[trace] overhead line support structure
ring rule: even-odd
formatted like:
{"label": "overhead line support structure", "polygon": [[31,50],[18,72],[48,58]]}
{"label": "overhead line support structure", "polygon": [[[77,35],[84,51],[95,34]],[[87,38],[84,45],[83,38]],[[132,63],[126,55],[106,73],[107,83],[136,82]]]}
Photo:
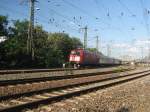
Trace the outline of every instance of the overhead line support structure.
{"label": "overhead line support structure", "polygon": [[33,38],[34,34],[34,5],[36,0],[30,0],[29,4],[30,4],[29,20],[28,34],[27,45],[27,50],[28,54],[31,54],[32,58],[33,61],[34,59],[34,41],[33,40],[34,36]]}
{"label": "overhead line support structure", "polygon": [[84,31],[84,49],[88,48],[87,47],[87,27],[86,25],[84,29],[83,27]]}
{"label": "overhead line support structure", "polygon": [[100,37],[96,36],[96,45],[97,53],[99,50],[99,38]]}

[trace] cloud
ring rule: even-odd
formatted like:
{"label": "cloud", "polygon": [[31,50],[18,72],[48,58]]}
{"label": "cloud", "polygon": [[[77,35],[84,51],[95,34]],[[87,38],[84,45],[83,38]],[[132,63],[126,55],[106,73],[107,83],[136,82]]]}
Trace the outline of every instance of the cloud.
{"label": "cloud", "polygon": [[127,49],[128,52],[133,53],[138,53],[139,51],[140,50],[136,47],[129,47],[131,48]]}
{"label": "cloud", "polygon": [[[113,57],[120,57],[125,55],[133,57],[134,59],[141,58],[142,54],[144,57],[148,55],[149,51],[150,41],[147,39],[143,40],[145,39],[142,40],[138,39],[140,40],[136,40],[128,43],[127,42],[125,43],[121,43],[121,42],[109,44],[111,48]],[[106,46],[102,45],[106,48],[107,48],[107,44],[104,45]],[[105,49],[106,51],[107,53],[107,49]]]}
{"label": "cloud", "polygon": [[112,45],[114,46],[112,47],[121,48],[129,48],[131,46],[129,44],[125,43],[117,43]]}
{"label": "cloud", "polygon": [[141,46],[145,45],[150,44],[150,40],[138,40],[134,43],[136,44],[134,45]]}

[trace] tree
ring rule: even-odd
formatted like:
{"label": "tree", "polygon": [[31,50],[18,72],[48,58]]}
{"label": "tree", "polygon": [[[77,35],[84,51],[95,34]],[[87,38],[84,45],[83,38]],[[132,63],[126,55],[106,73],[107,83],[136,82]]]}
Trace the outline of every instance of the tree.
{"label": "tree", "polygon": [[39,67],[45,67],[46,65],[46,61],[45,61],[47,57],[47,53],[50,48],[49,48],[47,40],[48,40],[48,34],[47,32],[43,30],[42,26],[35,26],[34,33],[34,44],[35,58],[34,62],[36,62],[33,64]]}
{"label": "tree", "polygon": [[77,48],[78,46],[82,46],[82,45],[79,39],[75,38],[71,38],[68,34],[62,33],[49,33],[44,30],[43,30],[42,26],[37,25],[36,27],[35,25],[33,36],[33,46],[35,54],[35,60],[32,60],[31,55],[30,56],[27,52],[27,47],[28,27],[28,21],[26,20],[20,21],[18,20],[14,21],[12,26],[8,28],[8,26],[6,26],[8,22],[7,17],[5,19],[5,16],[3,20],[2,18],[3,24],[1,24],[1,34],[4,35],[6,30],[7,32],[6,36],[7,35],[8,36],[7,40],[1,43],[0,44],[0,68],[26,68],[36,68],[53,67],[57,67],[61,66],[64,62],[68,61],[68,56],[71,50]]}
{"label": "tree", "polygon": [[[0,36],[7,36],[8,34],[7,26],[8,24],[8,18],[5,16],[0,15]],[[5,55],[4,42],[1,42],[0,47],[0,67],[1,67],[5,65],[6,65],[5,60],[2,59],[6,56]]]}
{"label": "tree", "polygon": [[86,49],[92,52],[97,52],[97,49],[95,48],[88,48]]}
{"label": "tree", "polygon": [[81,48],[83,47],[83,45],[79,39],[75,37],[73,37],[71,38],[72,42],[72,49]]}
{"label": "tree", "polygon": [[55,33],[53,34],[49,34],[48,41],[49,41],[49,45],[54,49],[59,52],[61,52],[57,54],[62,54],[62,56],[58,55],[58,60],[59,58],[59,57],[64,59],[60,62],[62,63],[68,61],[68,57],[70,53],[71,50],[77,48],[78,46],[82,46],[82,45],[79,39],[75,38],[72,38],[68,36],[70,35],[63,33]]}
{"label": "tree", "polygon": [[6,65],[3,66],[11,67],[9,68],[14,67],[24,67],[28,65],[29,59],[28,55],[26,53],[26,45],[27,35],[27,31],[28,25],[27,27],[28,21],[25,20],[20,22],[19,20],[18,20],[14,22],[14,27],[9,28],[10,32],[13,34],[9,35],[8,39],[1,44],[1,48],[3,48],[3,56],[1,60],[3,61],[4,60]]}
{"label": "tree", "polygon": [[7,31],[8,20],[7,16],[1,16],[0,14],[0,36],[7,36],[8,32]]}

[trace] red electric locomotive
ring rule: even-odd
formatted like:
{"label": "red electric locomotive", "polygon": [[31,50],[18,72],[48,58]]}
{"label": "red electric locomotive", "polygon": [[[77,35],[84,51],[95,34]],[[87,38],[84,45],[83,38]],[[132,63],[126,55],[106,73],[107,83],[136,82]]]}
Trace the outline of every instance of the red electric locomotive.
{"label": "red electric locomotive", "polygon": [[81,48],[73,50],[72,50],[69,57],[69,62],[71,62],[74,66],[74,68],[79,68],[81,66],[88,66],[103,65],[117,65],[121,64],[121,60],[116,59],[108,57],[109,56],[106,56],[99,52],[93,52],[86,50],[85,50]]}
{"label": "red electric locomotive", "polygon": [[99,53],[93,52],[92,52],[79,48],[81,49],[76,49],[71,51],[69,58],[69,61],[74,64],[75,69],[77,67],[89,65],[98,65],[99,64],[99,60],[100,58],[98,54]]}

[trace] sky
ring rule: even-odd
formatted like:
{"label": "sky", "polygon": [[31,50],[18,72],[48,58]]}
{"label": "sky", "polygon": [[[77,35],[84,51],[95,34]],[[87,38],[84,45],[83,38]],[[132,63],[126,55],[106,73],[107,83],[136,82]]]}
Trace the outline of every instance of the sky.
{"label": "sky", "polygon": [[[84,33],[82,29],[86,26],[88,27],[88,47],[92,47],[92,48],[96,46],[96,36],[100,37],[99,38],[99,51],[100,51],[107,55],[109,50],[109,55],[112,57],[120,58],[127,55],[135,59],[144,57],[148,55],[150,33],[149,25],[150,21],[150,0],[39,0],[35,4],[35,24],[42,25],[45,30],[49,32],[63,32],[68,33],[70,36],[79,38],[83,42]],[[11,23],[12,20],[21,19],[19,20],[29,19],[29,5],[28,0],[0,0],[0,15],[7,15]]]}

